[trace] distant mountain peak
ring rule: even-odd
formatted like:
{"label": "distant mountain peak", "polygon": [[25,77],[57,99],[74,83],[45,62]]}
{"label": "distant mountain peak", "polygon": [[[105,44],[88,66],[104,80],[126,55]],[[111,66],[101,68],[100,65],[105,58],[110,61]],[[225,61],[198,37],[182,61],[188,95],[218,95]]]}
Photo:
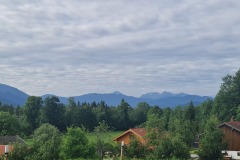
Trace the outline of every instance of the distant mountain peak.
{"label": "distant mountain peak", "polygon": [[178,94],[177,95],[181,97],[188,96],[188,94],[182,92]]}
{"label": "distant mountain peak", "polygon": [[165,91],[161,92],[163,93],[155,92],[150,92],[142,95],[140,98],[153,99],[159,99],[173,97],[182,97],[187,96],[190,94],[182,93],[182,92],[177,94]]}
{"label": "distant mountain peak", "polygon": [[167,91],[163,91],[162,94],[174,94],[172,93]]}
{"label": "distant mountain peak", "polygon": [[157,92],[150,92],[142,95],[140,98],[153,99],[158,99],[163,98],[170,97],[174,96],[174,94],[170,92],[165,91],[161,93]]}
{"label": "distant mountain peak", "polygon": [[160,94],[163,96],[174,96],[175,94],[170,92],[164,91]]}
{"label": "distant mountain peak", "polygon": [[124,95],[122,93],[118,91],[114,91],[113,94],[118,95]]}

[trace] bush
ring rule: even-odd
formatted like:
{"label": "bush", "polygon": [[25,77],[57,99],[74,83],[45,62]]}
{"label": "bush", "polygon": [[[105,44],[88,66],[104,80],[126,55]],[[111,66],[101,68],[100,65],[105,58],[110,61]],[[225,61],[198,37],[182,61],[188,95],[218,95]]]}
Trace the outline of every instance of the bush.
{"label": "bush", "polygon": [[60,154],[61,158],[66,159],[74,159],[85,158],[90,159],[94,157],[95,157],[95,149],[94,145],[89,143],[87,138],[86,137],[84,132],[81,128],[77,127],[75,128],[68,128],[67,131],[66,135],[63,138],[61,146],[61,152]]}
{"label": "bush", "polygon": [[187,159],[190,157],[189,154],[190,150],[186,144],[179,138],[178,137],[174,137],[171,135],[167,133],[158,140],[155,141],[158,141],[158,145],[156,145],[152,151],[150,149],[150,152],[147,157],[149,159]]}
{"label": "bush", "polygon": [[14,148],[12,152],[10,153],[8,158],[11,160],[25,160],[28,155],[31,154],[31,149],[26,145],[24,145],[16,143],[15,145],[14,143]]}
{"label": "bush", "polygon": [[133,158],[145,158],[145,153],[146,147],[141,144],[136,138],[132,138],[130,142],[125,148],[125,152],[124,152],[126,157]]}
{"label": "bush", "polygon": [[33,142],[31,146],[31,154],[28,155],[29,158],[27,159],[41,160],[43,159],[48,160],[59,159],[60,146],[61,140],[61,135],[59,131],[55,126],[48,124],[44,124],[34,131],[33,140]]}

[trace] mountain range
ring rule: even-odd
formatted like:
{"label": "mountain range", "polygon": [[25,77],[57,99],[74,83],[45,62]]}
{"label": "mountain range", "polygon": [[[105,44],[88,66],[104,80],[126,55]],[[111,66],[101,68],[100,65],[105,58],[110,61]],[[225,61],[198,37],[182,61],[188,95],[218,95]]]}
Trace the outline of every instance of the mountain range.
{"label": "mountain range", "polygon": [[[184,93],[179,93],[177,94],[164,91],[164,92],[160,93],[156,92],[146,93],[139,97],[128,96],[123,94],[120,92],[116,91],[116,92],[106,94],[94,93],[85,94],[80,96],[75,96],[73,97],[76,102],[81,102],[79,103],[85,102],[92,103],[93,101],[98,102],[103,101],[110,106],[115,106],[119,105],[122,99],[123,99],[129,104],[133,107],[137,106],[137,104],[141,102],[145,102],[152,106],[156,105],[164,108],[165,107],[170,107],[172,108],[180,105],[181,106],[185,105],[192,101],[194,105],[197,105],[208,99],[213,99],[213,97],[206,96],[192,95]],[[15,106],[19,105],[20,106],[24,105],[29,95],[18,89],[4,84],[0,84],[0,101],[2,104],[6,104]],[[55,95],[50,94],[46,94],[41,97],[44,99],[49,96],[57,96],[62,103],[66,104],[68,100],[68,97],[63,97]]]}

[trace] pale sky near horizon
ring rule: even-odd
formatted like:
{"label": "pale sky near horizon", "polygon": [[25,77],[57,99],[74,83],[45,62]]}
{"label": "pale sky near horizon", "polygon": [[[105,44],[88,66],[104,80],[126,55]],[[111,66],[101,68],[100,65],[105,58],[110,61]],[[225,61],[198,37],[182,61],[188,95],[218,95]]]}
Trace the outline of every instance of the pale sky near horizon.
{"label": "pale sky near horizon", "polygon": [[222,82],[222,78],[228,74],[233,75],[240,67],[240,1],[232,0],[223,1],[217,0],[204,1],[200,0],[95,0],[88,1],[80,0],[13,0],[9,1],[0,0],[0,83],[10,85],[32,95],[54,94],[60,96],[75,96],[90,93],[110,93],[116,91],[133,96],[139,96],[144,93],[166,91],[175,93],[184,92],[190,94],[194,94],[210,96],[215,96]]}

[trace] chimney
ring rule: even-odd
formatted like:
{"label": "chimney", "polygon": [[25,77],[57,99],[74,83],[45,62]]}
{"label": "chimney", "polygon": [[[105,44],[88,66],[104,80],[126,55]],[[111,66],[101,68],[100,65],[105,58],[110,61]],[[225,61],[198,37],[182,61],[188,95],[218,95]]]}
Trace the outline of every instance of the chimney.
{"label": "chimney", "polygon": [[231,120],[231,122],[234,122],[234,117],[232,115]]}

